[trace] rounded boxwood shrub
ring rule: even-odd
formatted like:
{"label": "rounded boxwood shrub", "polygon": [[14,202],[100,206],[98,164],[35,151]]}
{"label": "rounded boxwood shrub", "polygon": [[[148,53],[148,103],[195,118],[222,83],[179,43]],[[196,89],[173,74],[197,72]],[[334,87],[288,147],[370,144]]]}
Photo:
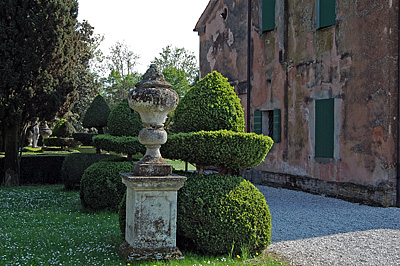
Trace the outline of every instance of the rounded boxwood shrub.
{"label": "rounded boxwood shrub", "polygon": [[[263,194],[253,185],[242,177],[222,175],[202,175],[186,173],[178,173],[189,178],[178,192],[177,231],[177,246],[181,248],[190,248],[206,254],[227,254],[231,252],[239,255],[244,248],[249,252],[261,251],[271,243],[271,218],[269,208]],[[124,197],[119,207],[119,221],[121,233],[125,235],[126,215],[126,200]]]}
{"label": "rounded boxwood shrub", "polygon": [[108,133],[114,136],[138,136],[139,131],[142,129],[142,122],[139,114],[135,111],[130,108],[127,99],[124,99],[112,110],[108,120]]}
{"label": "rounded boxwood shrub", "polygon": [[175,111],[174,118],[174,127],[181,132],[194,132],[203,130],[208,131],[214,131],[224,129],[240,132],[244,132],[244,112],[239,99],[230,83],[219,73],[214,71],[203,78],[188,91],[183,99],[179,103]]}
{"label": "rounded boxwood shrub", "polygon": [[107,127],[108,118],[110,114],[110,109],[108,105],[104,99],[101,95],[97,95],[87,110],[84,117],[82,124],[83,127],[87,128],[91,128],[93,127],[97,129],[99,134],[103,134],[103,129],[106,125]]}
{"label": "rounded boxwood shrub", "polygon": [[91,165],[101,160],[109,158],[118,158],[118,156],[102,154],[98,154],[94,153],[93,154],[83,153],[74,153],[67,156],[64,160],[62,165],[61,172],[62,182],[67,190],[79,189],[82,176],[85,170]]}
{"label": "rounded boxwood shrub", "polygon": [[81,180],[80,195],[82,205],[87,208],[95,211],[104,210],[117,211],[119,205],[126,190],[126,186],[122,182],[119,173],[128,173],[133,172],[133,165],[131,162],[121,161],[102,161],[95,163],[85,170]]}
{"label": "rounded boxwood shrub", "polygon": [[161,153],[163,157],[175,160],[180,160],[200,165],[211,165],[223,168],[228,168],[237,170],[250,168],[256,166],[262,162],[273,144],[273,140],[270,137],[253,133],[248,133],[236,132],[224,130],[218,131],[203,131],[187,133],[181,133],[173,135],[168,135],[168,139],[166,143],[161,146]]}
{"label": "rounded boxwood shrub", "polygon": [[189,239],[198,251],[208,254],[227,254],[232,251],[236,254],[241,254],[243,247],[250,252],[260,251],[266,248],[270,244],[271,238],[271,218],[269,208],[263,194],[253,185],[242,177],[221,175],[194,175],[187,175],[188,179],[178,193],[178,203],[177,234],[184,239]]}

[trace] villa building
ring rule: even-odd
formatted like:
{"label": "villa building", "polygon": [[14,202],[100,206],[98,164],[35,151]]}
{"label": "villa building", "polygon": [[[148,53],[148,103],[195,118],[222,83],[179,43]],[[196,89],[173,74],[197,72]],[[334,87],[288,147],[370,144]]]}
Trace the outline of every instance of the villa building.
{"label": "villa building", "polygon": [[195,27],[200,39],[200,73],[201,77],[215,70],[227,77],[241,99],[245,111],[246,125],[248,131],[272,136],[275,143],[264,162],[254,168],[243,171],[243,176],[256,183],[292,188],[375,205],[392,206],[400,204],[399,111],[400,104],[399,89],[399,1],[389,0],[240,0],[210,0]]}

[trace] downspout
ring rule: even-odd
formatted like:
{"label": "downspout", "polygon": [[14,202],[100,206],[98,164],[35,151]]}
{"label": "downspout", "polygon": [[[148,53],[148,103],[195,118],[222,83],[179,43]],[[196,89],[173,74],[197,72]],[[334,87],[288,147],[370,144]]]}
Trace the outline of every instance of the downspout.
{"label": "downspout", "polygon": [[398,1],[398,74],[397,78],[398,84],[398,93],[397,97],[398,103],[397,109],[398,107],[397,123],[398,127],[397,128],[397,177],[396,191],[397,189],[396,196],[396,206],[400,208],[400,5]]}
{"label": "downspout", "polygon": [[250,121],[251,115],[251,107],[250,109],[251,101],[251,80],[250,82],[251,74],[251,18],[252,5],[251,2],[253,0],[248,0],[248,4],[247,33],[247,132],[250,133],[251,131],[251,125]]}

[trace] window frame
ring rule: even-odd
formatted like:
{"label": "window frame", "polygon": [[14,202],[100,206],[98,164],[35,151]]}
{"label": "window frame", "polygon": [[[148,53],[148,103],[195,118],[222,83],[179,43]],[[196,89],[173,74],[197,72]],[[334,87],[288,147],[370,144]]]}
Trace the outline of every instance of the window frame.
{"label": "window frame", "polygon": [[253,132],[257,134],[262,134],[271,137],[275,143],[281,142],[281,109],[273,109],[269,110],[254,110],[254,127]]}

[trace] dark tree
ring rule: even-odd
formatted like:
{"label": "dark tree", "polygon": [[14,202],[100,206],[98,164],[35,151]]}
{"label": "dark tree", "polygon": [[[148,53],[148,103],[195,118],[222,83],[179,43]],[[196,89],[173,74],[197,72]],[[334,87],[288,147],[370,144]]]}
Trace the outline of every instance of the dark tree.
{"label": "dark tree", "polygon": [[7,186],[19,185],[19,170],[18,149],[29,123],[34,117],[38,117],[42,120],[52,120],[58,112],[64,112],[66,101],[70,107],[73,102],[75,89],[78,81],[77,74],[82,65],[88,64],[88,57],[85,51],[86,44],[79,27],[77,19],[78,11],[78,5],[77,0],[48,0],[44,1],[36,0],[1,0],[0,6],[0,126],[4,136],[5,154],[5,175],[2,183]]}

